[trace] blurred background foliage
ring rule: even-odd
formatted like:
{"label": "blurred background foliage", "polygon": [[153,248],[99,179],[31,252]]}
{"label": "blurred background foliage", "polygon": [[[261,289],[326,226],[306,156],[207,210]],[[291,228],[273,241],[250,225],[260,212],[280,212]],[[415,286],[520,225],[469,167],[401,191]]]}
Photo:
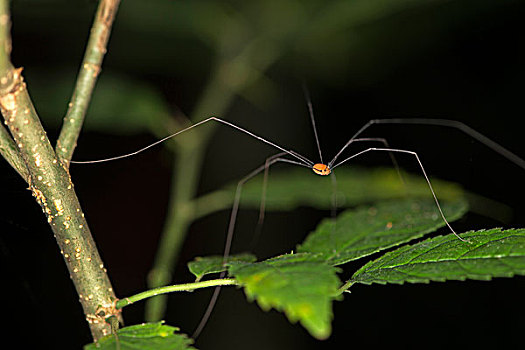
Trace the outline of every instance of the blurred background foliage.
{"label": "blurred background foliage", "polygon": [[[305,0],[225,1],[124,0],[119,10],[102,71],[74,159],[96,159],[132,151],[186,124],[215,114],[315,160],[317,153],[301,88],[302,80],[310,88],[324,155],[329,159],[359,127],[372,118],[395,116],[440,117],[462,121],[522,156],[523,142],[521,123],[524,49],[522,24],[525,2],[516,0],[432,0],[358,0],[336,1]],[[358,345],[425,344],[427,331],[445,334],[432,340],[438,344],[474,344],[469,332],[485,336],[481,344],[515,342],[522,325],[508,314],[525,312],[513,303],[523,291],[523,278],[490,282],[432,284],[428,286],[361,287],[335,307],[334,335],[324,343],[313,340],[298,326],[290,326],[281,314],[260,312],[255,304],[246,304],[240,291],[227,290],[196,346],[205,349],[332,348],[336,346]],[[105,165],[72,167],[73,180],[119,297],[144,290],[147,273],[151,267],[166,214],[169,197],[171,156],[160,148],[137,157]],[[14,324],[31,323],[35,328],[34,344],[76,349],[89,341],[89,334],[56,246],[38,208],[13,171],[3,164],[1,231],[2,265],[8,267],[7,282],[15,287],[6,314],[15,315]],[[67,108],[97,2],[85,0],[16,0],[12,2],[13,64],[23,66],[28,88],[52,140],[55,136]],[[418,151],[430,175],[458,182],[469,190],[497,200],[513,208],[514,217],[503,223],[472,215],[461,222],[460,230],[498,226],[523,226],[524,209],[520,187],[523,171],[461,134],[452,130],[429,127],[379,126],[367,135],[388,138],[392,146]],[[217,128],[206,150],[197,191],[203,194],[238,179],[263,162],[275,150],[228,128]],[[291,249],[326,213],[304,208],[293,212],[268,215],[257,256],[265,256]],[[220,212],[194,224],[185,244],[174,279],[187,282],[191,277],[184,264],[194,256],[221,252],[228,212]],[[209,294],[202,292],[170,296],[167,322],[191,334],[205,307]],[[239,219],[238,232],[253,232],[257,212],[245,212]],[[144,305],[138,305],[124,313],[128,324],[142,322]],[[388,157],[370,155],[359,162],[363,165],[390,165]],[[402,167],[417,173],[417,165],[410,159],[400,159]],[[410,339],[400,339],[403,332],[410,332]],[[411,322],[408,331],[402,321]]]}

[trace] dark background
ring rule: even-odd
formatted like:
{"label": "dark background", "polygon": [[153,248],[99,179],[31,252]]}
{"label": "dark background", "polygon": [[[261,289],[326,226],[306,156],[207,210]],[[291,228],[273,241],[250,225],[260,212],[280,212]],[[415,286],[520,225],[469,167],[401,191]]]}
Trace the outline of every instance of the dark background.
{"label": "dark background", "polygon": [[[223,117],[275,142],[316,160],[317,153],[300,84],[305,80],[311,92],[324,157],[331,158],[353,133],[370,119],[395,116],[444,118],[462,121],[523,157],[523,21],[525,5],[522,1],[492,1],[409,1],[394,11],[383,9],[382,2],[370,1],[378,15],[324,35],[298,35],[264,74],[267,92],[237,97]],[[523,277],[485,282],[476,281],[394,286],[356,286],[343,302],[335,302],[332,338],[322,342],[312,339],[300,325],[290,325],[282,313],[261,311],[255,303],[247,303],[241,290],[225,289],[209,323],[196,344],[201,349],[333,348],[377,345],[390,346],[505,346],[518,344],[523,328]],[[35,346],[74,349],[90,341],[90,335],[72,284],[42,212],[12,168],[0,161],[1,188],[0,237],[4,315],[10,326],[2,329],[3,338],[16,337],[23,349]],[[124,297],[144,290],[147,273],[152,264],[167,205],[170,180],[170,157],[161,147],[139,156],[109,164],[72,167],[73,181],[118,297]],[[115,24],[102,74],[117,74],[154,90],[169,111],[190,113],[209,76],[215,52],[190,25],[200,11],[185,13],[187,2],[124,0]],[[13,64],[24,67],[29,89],[38,110],[59,112],[41,112],[50,137],[54,140],[79,68],[96,1],[20,1],[13,1]],[[524,227],[524,213],[522,181],[525,171],[460,132],[445,128],[409,126],[377,126],[366,135],[387,137],[393,147],[417,151],[431,176],[457,182],[468,190],[507,205],[512,215],[504,222],[471,213],[455,225],[458,231],[494,227]],[[218,128],[207,153],[198,193],[205,193],[242,177],[261,163],[274,150],[228,128]],[[270,213],[265,221],[264,235],[255,252],[260,258],[288,251],[328,213],[302,207],[294,212]],[[157,139],[146,129],[128,131],[90,128],[81,137],[75,159],[99,158],[129,152]],[[192,225],[174,278],[180,283],[192,280],[184,265],[195,256],[221,252],[228,215],[227,211],[210,215]],[[166,322],[191,334],[204,312],[211,290],[170,295]],[[243,19],[241,31],[265,26],[265,16],[276,21],[266,23],[271,27],[295,18],[294,12],[256,13],[258,2],[215,1]],[[312,17],[320,16],[333,2],[298,2]],[[143,302],[124,311],[127,325],[143,322]],[[257,213],[244,210],[239,219],[238,232],[253,230]],[[55,91],[55,81],[65,82],[66,92],[55,106],[48,93]],[[370,156],[357,162],[363,165],[389,165],[382,157]],[[207,18],[210,31],[221,31],[225,19]],[[344,280],[363,263],[345,264]],[[417,166],[409,158],[401,160],[402,167],[417,172]],[[209,2],[193,2],[205,9]],[[113,93],[116,99],[122,91],[115,89]]]}

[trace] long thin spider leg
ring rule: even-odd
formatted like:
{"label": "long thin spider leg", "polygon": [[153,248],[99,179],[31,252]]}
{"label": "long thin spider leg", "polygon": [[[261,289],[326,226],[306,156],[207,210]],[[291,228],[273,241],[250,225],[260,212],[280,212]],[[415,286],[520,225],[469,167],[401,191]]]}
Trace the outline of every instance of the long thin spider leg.
{"label": "long thin spider leg", "polygon": [[345,144],[340,150],[328,164],[328,167],[332,169],[334,164],[337,159],[351,143],[353,143],[356,138],[369,127],[374,124],[374,120],[371,120],[368,122],[359,129]]}
{"label": "long thin spider leg", "polygon": [[316,143],[320,158],[321,163],[324,164],[323,158],[317,131],[314,115],[313,110],[313,108],[310,96],[308,89],[305,83],[303,83],[302,86],[309,112],[310,118],[312,125]]}
{"label": "long thin spider leg", "polygon": [[[257,243],[259,239],[262,229],[262,225],[264,220],[265,214],[266,197],[269,169],[271,164],[274,159],[284,156],[286,153],[282,152],[267,158],[265,162],[264,174],[263,181],[261,198],[261,202],[259,210],[259,215],[257,223],[250,247],[252,250]],[[281,161],[302,166],[304,166],[303,164],[299,163],[289,160],[283,158]]]}
{"label": "long thin spider leg", "polygon": [[[266,165],[264,173],[262,194],[258,220],[255,231],[254,236],[250,245],[252,248],[258,240],[261,233],[262,228],[262,224],[264,220],[267,184],[269,168],[268,164],[272,159],[276,158],[281,157],[287,153],[281,152],[266,159]],[[359,138],[352,141],[355,142],[381,142],[388,148],[390,147],[386,139],[382,138]],[[395,168],[402,183],[405,184],[404,178],[403,178],[399,167],[394,155],[391,151],[389,154]],[[334,203],[332,207],[331,214],[334,218],[337,210],[337,202],[334,198]],[[335,174],[332,178],[332,181],[334,189],[334,196],[336,192],[336,181]],[[286,162],[300,165],[303,165],[289,160]]]}
{"label": "long thin spider leg", "polygon": [[341,149],[331,161],[328,165],[331,167],[343,151],[351,144],[353,140],[373,124],[405,124],[428,125],[444,126],[454,128],[460,130],[509,160],[525,170],[525,160],[494,141],[475,130],[464,123],[452,120],[442,119],[405,118],[393,118],[389,119],[377,119],[371,120],[359,129]]}
{"label": "long thin spider leg", "polygon": [[297,159],[301,159],[302,158],[304,164],[309,165],[307,166],[312,167],[315,163],[304,157],[298,153],[292,150],[289,150],[288,154],[294,154]]}
{"label": "long thin spider leg", "polygon": [[[383,143],[384,147],[386,148],[390,148],[390,146],[385,138],[357,138],[352,140],[352,142],[369,141],[375,141]],[[393,152],[389,152],[389,155],[398,175],[398,176],[403,184],[404,185],[405,185],[405,181],[402,175],[397,161],[395,157]]]}
{"label": "long thin spider leg", "polygon": [[[280,161],[294,164],[306,167],[309,167],[301,163],[282,158],[272,159],[267,165],[266,161],[264,165],[258,167],[238,182],[236,190],[233,204],[228,227],[226,240],[223,255],[223,264],[225,264],[229,256],[231,248],[236,220],[239,207],[242,189],[243,185],[249,180],[273,164]],[[205,312],[192,336],[193,340],[199,336],[206,324],[212,312],[220,293],[221,286],[216,287]],[[220,273],[220,278],[224,278],[226,272],[224,271]],[[282,152],[285,153],[289,152]]]}
{"label": "long thin spider leg", "polygon": [[332,206],[331,215],[332,219],[335,219],[337,211],[337,204],[338,206],[337,199],[337,180],[334,172],[333,172],[329,175],[331,176],[333,195],[332,202]]}
{"label": "long thin spider leg", "polygon": [[336,250],[335,236],[336,226],[337,202],[337,181],[336,176],[334,172],[331,172],[330,174],[332,185],[333,196],[332,201],[331,218],[333,222],[333,227],[330,234],[330,240],[333,247],[333,251],[335,254]]}
{"label": "long thin spider leg", "polygon": [[404,153],[413,155],[416,159],[432,194],[433,197],[441,216],[447,226],[455,236],[462,241],[467,242],[457,234],[451,226],[444,214],[438,199],[432,186],[430,180],[418,155],[416,152],[407,150],[400,149],[384,148],[368,148],[349,157],[340,162],[332,168],[333,169],[354,158],[363,154],[373,151],[382,151]]}
{"label": "long thin spider leg", "polygon": [[177,132],[163,138],[151,144],[136,151],[128,153],[123,155],[96,160],[84,161],[71,161],[71,163],[80,164],[88,164],[106,162],[125,158],[136,155],[149,149],[176,136],[181,134],[203,124],[213,120],[233,128],[251,136],[263,142],[288,154],[292,156],[302,162],[306,164],[314,164],[309,159],[303,156],[292,150],[287,150],[278,145],[259,136],[253,133],[227,121],[220,119],[216,117],[210,117]]}

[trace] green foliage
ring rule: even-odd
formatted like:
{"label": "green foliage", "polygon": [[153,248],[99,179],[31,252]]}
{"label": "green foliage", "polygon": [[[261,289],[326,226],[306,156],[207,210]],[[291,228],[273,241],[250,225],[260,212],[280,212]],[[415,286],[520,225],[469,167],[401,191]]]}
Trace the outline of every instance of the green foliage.
{"label": "green foliage", "polygon": [[[297,254],[289,254],[256,263],[244,261],[232,261],[228,270],[244,288],[249,299],[255,299],[264,311],[273,308],[284,312],[292,322],[299,321],[316,338],[323,339],[329,336],[332,316],[331,303],[338,295],[339,280],[336,276],[337,270],[334,266],[365,256],[421,236],[445,225],[433,200],[404,199],[400,200],[380,202],[373,206],[362,207],[344,212],[334,221],[330,219],[323,221],[313,233],[309,235],[303,244],[299,246]],[[467,211],[467,204],[462,198],[454,202],[443,203],[444,213],[451,221],[460,217]],[[221,257],[212,257],[210,261],[222,261]]]}
{"label": "green foliage", "polygon": [[[337,207],[341,208],[373,203],[381,200],[414,198],[431,199],[431,193],[428,185],[421,174],[412,174],[390,168],[364,168],[356,166],[340,167],[335,172],[337,183]],[[265,199],[265,211],[282,211],[304,206],[330,210],[333,208],[333,197],[334,189],[331,177],[313,175],[311,170],[291,166],[285,171],[271,171],[268,181]],[[227,186],[220,190],[212,192],[195,200],[196,207],[194,218],[202,217],[215,211],[231,208],[237,182]],[[263,174],[250,180],[243,186],[241,196],[240,208],[260,208],[263,191]],[[460,185],[432,178],[432,185],[437,195],[440,200],[457,201],[464,200],[465,194]]]}
{"label": "green foliage", "polygon": [[[340,167],[334,172],[337,180],[337,207],[345,207],[387,199],[400,198],[432,198],[428,185],[421,174],[412,174],[401,172],[402,179],[394,168],[379,168],[367,169],[354,166]],[[332,180],[329,176],[313,176],[310,170],[295,167],[288,170],[271,172],[268,182],[266,197],[266,210],[289,210],[304,205],[322,209],[329,209],[333,208],[332,195],[334,191]],[[260,204],[263,185],[262,176],[258,176],[244,185],[241,200],[241,205],[257,208]],[[457,200],[463,196],[463,191],[459,185],[441,180],[432,180],[432,184],[438,197],[442,200]],[[230,186],[229,191],[233,192]]]}
{"label": "green foliage", "polygon": [[355,273],[351,281],[368,284],[373,283],[425,283],[430,281],[463,280],[467,279],[488,280],[494,277],[511,277],[515,275],[525,275],[525,229],[511,229],[507,230],[491,229],[492,230],[470,231],[461,236],[469,242],[462,242],[453,235],[440,236],[412,245],[402,247],[386,254],[376,260],[369,262]]}
{"label": "green foliage", "polygon": [[[409,0],[392,1],[364,0],[328,2],[294,0],[282,2],[277,0],[249,2],[220,2],[207,0],[198,2],[157,1],[155,6],[142,1],[131,1],[118,19],[122,28],[133,28],[133,34],[116,32],[115,38],[121,47],[126,36],[131,49],[113,53],[117,64],[135,65],[137,61],[156,66],[163,75],[180,77],[185,74],[194,82],[197,72],[204,75],[224,77],[224,81],[211,81],[209,91],[218,91],[217,98],[209,98],[210,103],[197,106],[195,115],[200,118],[209,111],[220,114],[228,109],[232,95],[242,95],[252,101],[276,92],[266,74],[267,68],[277,61],[286,69],[302,69],[324,79],[344,79],[351,68],[355,80],[365,77],[371,81],[389,65],[407,61],[404,56],[425,45],[416,45],[399,35],[395,51],[387,44],[381,53],[375,40],[368,40],[377,28],[389,34],[388,19],[405,12],[426,24],[418,30],[405,29],[411,34],[416,33],[420,42],[431,43],[423,27],[429,27],[423,10],[447,3],[441,0],[428,2]],[[299,248],[300,254],[283,256],[254,264],[251,259],[232,261],[229,270],[245,287],[247,294],[266,309],[273,307],[285,311],[291,321],[299,320],[315,337],[324,338],[330,334],[331,303],[338,280],[333,266],[379,251],[421,236],[443,225],[430,202],[421,205],[401,198],[408,196],[431,198],[428,187],[421,177],[409,177],[408,193],[393,171],[358,174],[359,169],[337,169],[338,187],[337,202],[340,207],[393,199],[397,202],[375,204],[345,213],[335,222],[325,221]],[[475,278],[482,279],[523,273],[522,230],[506,231],[492,230],[466,234],[470,241],[470,246],[449,235],[399,249],[365,266],[354,277],[356,282],[377,283]],[[120,77],[109,77],[105,73],[95,92],[85,127],[120,133],[169,130],[169,109],[157,92],[141,83]],[[330,179],[312,176],[303,169],[304,182],[289,171],[281,180],[271,177],[267,198],[267,210],[285,210],[304,205],[327,209],[332,207],[332,186]],[[60,74],[52,74],[52,79],[42,79],[39,93],[36,81],[29,73],[28,81],[39,109],[49,124],[60,122],[73,85],[73,79],[62,84]],[[187,348],[189,341],[183,336],[173,335],[174,327],[155,324],[129,327],[118,331],[121,348],[147,348],[124,342],[129,339],[181,337],[179,345],[169,344],[169,348]],[[466,209],[459,189],[433,181],[439,198],[449,200],[443,207],[450,220],[458,218]],[[194,267],[198,279],[209,273],[223,271],[222,259],[200,260]],[[244,190],[242,205],[259,207],[261,184],[253,180]],[[47,11],[54,16],[62,15],[63,8],[25,7],[24,11],[30,15]],[[188,38],[199,38],[207,49],[193,49]],[[82,12],[74,7],[67,19],[75,24]],[[99,343],[116,347],[115,336]],[[160,51],[143,46],[152,42],[167,51]],[[138,33],[156,33],[142,42]],[[480,13],[469,9],[461,11],[476,18]],[[179,38],[174,45],[166,45],[167,39]],[[177,61],[167,64],[161,57],[169,57]],[[449,22],[441,26],[449,36]],[[55,73],[62,70],[63,61],[59,61]],[[201,68],[215,66],[210,73]],[[190,174],[197,173],[189,164]],[[308,303],[299,303],[304,296]],[[461,26],[467,23],[462,16]],[[389,28],[397,28],[395,21]],[[225,97],[223,91],[232,91]]]}
{"label": "green foliage", "polygon": [[[409,178],[414,198],[408,198],[395,172],[384,170],[375,171],[377,178],[361,170],[353,169],[343,173],[338,179],[352,176],[354,187],[369,186],[371,197],[357,193],[347,200],[352,203],[389,198],[372,204],[345,211],[335,219],[325,219],[318,226],[298,247],[297,252],[255,263],[248,261],[231,261],[228,265],[228,271],[244,288],[248,299],[257,301],[263,310],[274,308],[285,313],[291,322],[299,321],[315,338],[322,339],[329,337],[332,317],[331,302],[339,297],[344,289],[355,283],[391,283],[441,281],[452,279],[489,279],[493,277],[508,277],[518,274],[525,274],[525,230],[505,230],[497,229],[460,234],[467,242],[460,241],[454,234],[433,238],[411,246],[404,246],[386,254],[362,267],[345,286],[340,289],[336,266],[421,237],[446,225],[429,193],[427,183],[421,180],[416,187],[411,184],[418,179],[404,174],[405,179]],[[318,191],[307,191],[313,184],[306,179],[297,180],[297,173],[289,172],[278,177],[267,194],[276,205],[269,205],[274,208],[282,201],[287,206],[299,205],[303,199],[313,204],[323,203],[327,206],[330,198],[322,193],[329,191],[331,184],[325,180],[326,189]],[[449,198],[441,203],[443,211],[449,222],[456,220],[466,213],[468,206],[459,187],[444,182],[434,181],[439,196]],[[202,261],[221,270],[222,257],[202,258]],[[244,204],[255,202],[255,186],[249,190]],[[285,192],[299,194],[301,196],[286,196]],[[203,264],[202,271],[206,270],[208,264]]]}
{"label": "green foliage", "polygon": [[[408,200],[401,200],[380,202],[373,206],[366,206],[353,210],[349,210],[338,216],[336,220],[326,219],[306,238],[305,242],[298,247],[298,252],[320,253],[328,263],[335,265],[343,264],[349,261],[354,260],[411,240],[420,237],[445,225],[433,200]],[[453,202],[443,202],[442,207],[446,217],[450,221],[456,220],[465,214],[467,210],[467,203],[463,199]]]}
{"label": "green foliage", "polygon": [[99,340],[99,342],[89,344],[84,347],[85,350],[114,350],[118,349],[123,350],[193,350],[196,348],[191,347],[193,340],[185,335],[176,333],[179,329],[175,327],[164,325],[163,322],[158,322],[154,323],[147,323],[125,327],[118,330],[116,335],[109,335]]}
{"label": "green foliage", "polygon": [[245,289],[245,293],[250,300],[256,300],[263,310],[274,308],[285,313],[291,322],[299,321],[313,336],[319,339],[325,339],[330,335],[332,315],[331,302],[336,296],[336,291],[340,284],[334,267],[321,261],[316,261],[311,254],[287,254],[258,263],[232,262],[229,271]]}
{"label": "green foliage", "polygon": [[[125,76],[106,72],[100,78],[93,93],[92,99],[84,125],[87,130],[124,134],[132,134],[150,132],[160,129],[165,131],[170,122],[170,110],[165,99],[159,91],[145,83]],[[34,95],[35,104],[38,108],[42,119],[47,126],[58,128],[62,122],[63,109],[69,99],[74,82],[74,77],[66,74],[56,75],[43,74],[37,71],[30,71],[28,75],[28,82]],[[53,80],[53,84],[48,83]]]}
{"label": "green foliage", "polygon": [[[209,256],[205,257],[197,257],[192,261],[188,263],[188,267],[191,273],[196,276],[196,282],[201,280],[204,275],[215,273],[219,273],[226,270],[227,266],[223,264],[223,256]],[[255,256],[251,254],[236,254],[228,257],[226,264],[233,262],[248,262],[246,263],[254,262],[257,260]]]}

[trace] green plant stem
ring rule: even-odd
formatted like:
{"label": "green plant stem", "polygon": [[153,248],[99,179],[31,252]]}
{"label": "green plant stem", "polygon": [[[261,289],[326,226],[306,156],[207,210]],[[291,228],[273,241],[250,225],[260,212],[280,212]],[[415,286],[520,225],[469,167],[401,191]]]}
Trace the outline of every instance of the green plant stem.
{"label": "green plant stem", "polygon": [[119,312],[113,307],[116,298],[102,261],[97,250],[77,197],[67,168],[57,157],[34,109],[21,74],[21,69],[14,69],[9,86],[0,84],[0,104],[3,116],[29,172],[29,184],[33,195],[42,208],[52,229],[75,286],[95,340],[112,332],[105,320],[108,316],[119,316]]}
{"label": "green plant stem", "polygon": [[344,284],[340,287],[335,295],[340,295],[349,290],[349,289],[355,282],[351,279]]}
{"label": "green plant stem", "polygon": [[103,59],[106,52],[106,48],[115,16],[119,6],[120,0],[101,0],[99,4],[91,30],[83,61],[76,82],[76,86],[71,99],[56,146],[56,152],[60,158],[68,165],[73,155],[83,123],[85,115],[91,99],[92,92],[100,72]]}
{"label": "green plant stem", "polygon": [[234,198],[234,191],[217,190],[212,192],[211,192],[194,199],[191,203],[193,207],[192,210],[192,219],[193,221],[206,216],[210,214],[221,210],[225,210],[231,208]]}
{"label": "green plant stem", "polygon": [[[12,66],[10,60],[11,45],[10,34],[10,27],[9,4],[7,0],[2,0],[0,3],[0,76],[4,77],[4,81],[0,82],[3,85],[9,84],[8,80],[12,80]],[[27,183],[29,179],[29,173],[25,164],[18,151],[14,142],[7,131],[3,126],[0,126],[0,153],[8,162],[22,177]]]}
{"label": "green plant stem", "polygon": [[[206,145],[216,125],[210,125],[176,140],[176,158],[174,164],[170,199],[171,201],[168,211],[166,224],[162,234],[153,268],[150,272],[148,282],[149,288],[156,288],[170,283],[172,279],[172,270],[176,261],[189,226],[194,218],[190,203],[193,200],[200,176],[200,170]],[[206,88],[194,113],[193,121],[216,113],[221,114],[225,112],[234,97],[234,92],[226,87],[226,79],[224,65],[227,63],[219,63],[213,77]],[[146,306],[146,320],[151,321],[156,321],[163,317],[166,301],[164,296],[149,300]]]}
{"label": "green plant stem", "polygon": [[[217,125],[210,125],[172,140],[176,147],[176,159],[174,168],[171,194],[166,223],[159,244],[159,249],[155,259],[154,265],[148,277],[148,288],[156,288],[170,283],[172,279],[172,271],[188,229],[195,217],[192,209],[192,205],[200,175],[200,171],[206,146]],[[219,59],[215,67],[214,72],[202,95],[196,108],[192,114],[192,121],[196,122],[212,115],[221,115],[225,113],[231,104],[237,93],[260,77],[262,73],[277,59],[279,50],[275,50],[271,42],[257,37],[244,48],[236,57]],[[166,307],[166,299],[164,295],[148,300],[146,307],[146,320],[152,322],[162,318]]]}
{"label": "green plant stem", "polygon": [[[173,168],[173,172],[178,173],[177,178],[172,182],[171,197],[172,201],[169,207],[164,231],[160,241],[153,268],[149,273],[148,284],[149,288],[155,288],[169,284],[172,279],[172,269],[181,248],[183,241],[183,236],[191,222],[189,214],[186,205],[186,198],[191,198],[198,180],[198,171],[202,157],[202,152],[200,148],[196,148],[191,152],[178,152],[179,156],[175,160]],[[146,321],[157,320],[164,314],[165,305],[164,297],[150,299],[146,305]],[[186,169],[181,179],[178,169]]]}
{"label": "green plant stem", "polygon": [[[11,46],[11,42],[10,29],[11,25],[9,11],[9,0],[1,0],[0,3],[0,72],[2,77],[4,77],[5,73],[9,71],[13,68],[10,60]],[[2,84],[7,84],[3,80]]]}
{"label": "green plant stem", "polygon": [[[77,291],[94,340],[111,333],[111,326],[105,322],[107,317],[120,317],[120,312],[113,306],[117,300],[103,264],[97,250],[78,200],[67,168],[57,157],[41,124],[28,93],[25,83],[21,74],[22,69],[14,69],[8,61],[10,51],[9,24],[9,14],[6,0],[0,2],[0,69],[0,108],[6,124],[13,138],[11,142],[16,146],[19,157],[24,163],[28,183],[33,195],[41,207],[48,220]],[[2,138],[4,143],[6,137],[4,129]],[[13,154],[12,145],[7,143]]]}
{"label": "green plant stem", "polygon": [[217,279],[215,280],[210,280],[198,282],[183,284],[174,285],[161,287],[139,293],[130,297],[124,298],[119,300],[116,304],[116,308],[119,309],[132,304],[139,301],[159,295],[174,292],[187,292],[203,288],[219,286],[237,285],[237,281],[234,279]]}
{"label": "green plant stem", "polygon": [[0,125],[0,153],[5,160],[12,166],[27,183],[29,183],[30,176],[27,168],[24,161],[18,151],[16,145],[6,129]]}

